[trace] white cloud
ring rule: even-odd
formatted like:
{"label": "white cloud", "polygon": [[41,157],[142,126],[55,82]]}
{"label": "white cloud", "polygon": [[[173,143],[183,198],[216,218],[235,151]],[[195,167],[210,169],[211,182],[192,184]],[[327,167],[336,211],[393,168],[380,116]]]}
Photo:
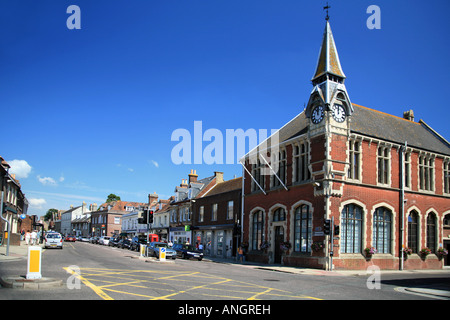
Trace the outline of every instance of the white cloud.
{"label": "white cloud", "polygon": [[8,173],[15,174],[16,178],[18,179],[27,178],[31,171],[32,167],[24,160],[10,160],[12,161],[7,161],[8,163],[11,167]]}
{"label": "white cloud", "polygon": [[44,177],[42,178],[38,175],[37,177],[40,183],[42,183],[44,185],[57,185],[56,181],[53,178],[49,177]]}
{"label": "white cloud", "polygon": [[43,205],[45,205],[47,203],[45,199],[41,198],[29,198],[28,201],[31,208],[38,209],[43,209]]}
{"label": "white cloud", "polygon": [[65,180],[64,176],[61,176],[59,179],[60,182],[63,182]]}
{"label": "white cloud", "polygon": [[159,166],[158,162],[154,161],[156,160],[151,160],[152,164],[157,168],[159,168]]}

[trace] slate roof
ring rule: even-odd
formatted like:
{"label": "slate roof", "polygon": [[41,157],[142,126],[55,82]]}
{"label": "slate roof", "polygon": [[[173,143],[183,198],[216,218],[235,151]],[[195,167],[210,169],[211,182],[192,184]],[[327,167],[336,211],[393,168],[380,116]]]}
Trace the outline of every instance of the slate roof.
{"label": "slate roof", "polygon": [[241,190],[242,188],[242,177],[238,177],[238,178],[231,179],[217,184],[208,192],[204,195],[201,197],[206,197],[225,193],[237,190]]}
{"label": "slate roof", "polygon": [[400,144],[404,144],[406,140],[408,146],[414,147],[420,149],[446,155],[450,155],[450,144],[443,138],[437,135],[438,134],[421,120],[419,122],[415,122],[365,107],[353,104],[354,110],[350,127],[352,132]]}

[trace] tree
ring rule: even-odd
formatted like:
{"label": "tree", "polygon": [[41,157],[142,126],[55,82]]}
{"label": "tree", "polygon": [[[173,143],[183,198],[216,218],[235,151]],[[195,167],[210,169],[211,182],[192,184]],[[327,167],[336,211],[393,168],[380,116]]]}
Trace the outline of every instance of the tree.
{"label": "tree", "polygon": [[53,220],[57,214],[58,212],[58,210],[53,208],[51,209],[49,209],[44,217],[44,221],[52,220],[53,222]]}
{"label": "tree", "polygon": [[109,194],[106,201],[108,203],[114,201],[119,201],[121,200],[120,196],[114,195],[116,194]]}

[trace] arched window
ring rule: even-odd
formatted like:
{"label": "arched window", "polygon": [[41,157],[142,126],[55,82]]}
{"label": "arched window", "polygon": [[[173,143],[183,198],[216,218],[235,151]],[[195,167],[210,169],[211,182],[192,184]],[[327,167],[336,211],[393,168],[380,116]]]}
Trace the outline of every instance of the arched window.
{"label": "arched window", "polygon": [[263,227],[264,218],[263,217],[263,211],[259,210],[253,214],[252,223],[253,228],[252,229],[252,250],[258,250],[259,246],[262,241]]}
{"label": "arched window", "polygon": [[412,253],[418,253],[418,221],[419,223],[418,215],[417,211],[413,210],[414,211],[411,211],[408,217],[408,248],[412,250]]}
{"label": "arched window", "polygon": [[341,253],[361,253],[362,241],[362,208],[356,205],[352,204],[347,204],[344,208],[341,213],[341,245],[340,247]]}
{"label": "arched window", "polygon": [[429,249],[434,253],[436,252],[436,216],[434,213],[430,213],[427,218],[427,227],[426,244]]}
{"label": "arched window", "polygon": [[286,216],[285,211],[283,208],[279,208],[275,210],[273,216],[273,222],[281,221],[285,221],[286,220]]}
{"label": "arched window", "polygon": [[375,247],[378,253],[391,253],[391,236],[392,216],[392,212],[388,209],[384,207],[376,208],[373,219],[373,241],[372,245]]}
{"label": "arched window", "polygon": [[303,204],[295,210],[294,223],[294,251],[299,252],[311,252],[312,236],[312,216],[311,211],[309,205]]}

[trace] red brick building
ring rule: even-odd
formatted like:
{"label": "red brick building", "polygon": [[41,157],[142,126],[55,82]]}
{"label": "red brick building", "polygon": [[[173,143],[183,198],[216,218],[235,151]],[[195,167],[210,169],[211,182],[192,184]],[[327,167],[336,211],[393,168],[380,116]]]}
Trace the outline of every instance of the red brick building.
{"label": "red brick building", "polygon": [[[315,74],[312,80],[313,88],[306,109],[285,125],[265,142],[247,154],[242,160],[244,164],[244,212],[243,239],[247,246],[248,260],[327,269],[333,264],[335,269],[365,269],[372,264],[384,269],[440,269],[448,259],[441,259],[438,250],[449,246],[450,224],[450,144],[422,120],[415,122],[411,109],[398,117],[352,103],[344,83],[346,78],[341,66],[330,25],[327,21]],[[339,230],[339,235],[325,235],[324,220],[332,220]],[[427,247],[433,252],[425,257],[419,252]],[[365,248],[376,248],[376,254],[366,255]]]}
{"label": "red brick building", "polygon": [[[148,207],[148,203],[143,203],[123,201],[112,201],[101,204],[97,211],[91,211],[91,234],[97,236],[109,236],[118,235],[121,233],[122,221],[122,216],[140,208]],[[151,198],[151,195],[149,195],[149,202]]]}

